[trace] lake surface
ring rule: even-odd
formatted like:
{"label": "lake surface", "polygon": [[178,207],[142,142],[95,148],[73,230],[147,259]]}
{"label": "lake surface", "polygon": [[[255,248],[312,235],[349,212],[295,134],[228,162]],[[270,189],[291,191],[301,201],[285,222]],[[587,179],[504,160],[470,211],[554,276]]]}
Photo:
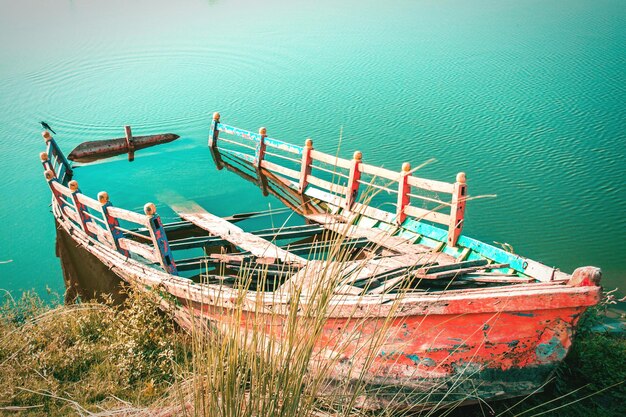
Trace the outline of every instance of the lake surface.
{"label": "lake surface", "polygon": [[154,201],[166,220],[172,213],[168,205],[184,196],[220,215],[279,206],[276,200],[263,198],[259,190],[233,174],[216,170],[205,144],[212,112],[220,111],[223,122],[252,130],[265,125],[271,137],[298,143],[311,136],[317,149],[334,152],[342,130],[341,155],[349,156],[355,148],[361,150],[366,161],[398,170],[403,160],[417,164],[431,158],[438,159],[415,175],[452,182],[459,171],[467,172],[470,195],[497,194],[497,198],[468,202],[465,233],[488,242],[509,242],[517,253],[569,272],[581,265],[601,266],[606,287],[626,286],[626,199],[623,188],[626,175],[626,6],[625,1],[462,1],[216,1],[0,1],[0,155],[2,178],[0,193],[0,287],[14,292],[27,289],[63,291],[60,263],[55,256],[55,230],[38,155],[44,148],[38,121],[45,120],[55,129],[58,142],[67,153],[82,141],[123,136],[123,125],[130,124],[135,135],[170,132],[182,135],[176,142],[138,152],[132,164],[120,158],[76,170],[82,191],[93,196],[106,189],[115,205],[138,210],[148,201]]}

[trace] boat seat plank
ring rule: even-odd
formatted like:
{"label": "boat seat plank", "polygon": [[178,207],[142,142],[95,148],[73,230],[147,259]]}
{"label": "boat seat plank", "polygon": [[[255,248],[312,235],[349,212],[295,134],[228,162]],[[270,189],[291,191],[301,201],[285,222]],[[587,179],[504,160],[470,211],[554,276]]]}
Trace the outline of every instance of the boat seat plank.
{"label": "boat seat plank", "polygon": [[366,238],[375,244],[391,251],[405,255],[413,255],[414,261],[404,259],[410,264],[415,264],[425,260],[429,263],[450,264],[458,262],[453,256],[440,252],[435,248],[413,243],[412,239],[399,236],[392,236],[386,231],[381,229],[367,228],[357,226],[338,221],[336,216],[320,214],[306,215],[310,220],[317,222],[326,228],[342,235],[352,238]]}
{"label": "boat seat plank", "polygon": [[415,276],[419,278],[436,280],[439,279],[445,279],[459,277],[466,274],[476,272],[487,269],[498,269],[505,268],[509,267],[509,264],[488,264],[490,265],[479,266],[475,266],[450,270],[443,271],[432,273],[416,272]]}
{"label": "boat seat plank", "polygon": [[191,222],[212,234],[216,235],[240,248],[245,250],[258,257],[272,257],[280,260],[284,262],[291,262],[301,264],[306,264],[307,260],[291,253],[258,236],[246,232],[242,229],[219,217],[207,212],[179,212],[180,217]]}

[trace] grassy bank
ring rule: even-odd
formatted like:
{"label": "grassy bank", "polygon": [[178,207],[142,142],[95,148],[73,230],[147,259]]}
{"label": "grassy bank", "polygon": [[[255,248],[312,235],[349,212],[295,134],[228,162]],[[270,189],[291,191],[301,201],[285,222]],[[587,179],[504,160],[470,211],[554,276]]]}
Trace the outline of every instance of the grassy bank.
{"label": "grassy bank", "polygon": [[[183,331],[145,295],[130,292],[127,301],[121,306],[112,303],[46,304],[35,294],[25,293],[19,301],[7,298],[0,312],[0,413],[10,415],[161,415],[282,416],[358,415],[356,395],[345,393],[340,407],[326,396],[317,395],[328,389],[322,377],[313,376],[306,371],[311,351],[310,343],[299,340],[295,332],[289,348],[273,346],[271,340],[243,339],[234,333],[223,335],[207,331],[199,323],[191,333]],[[556,415],[591,416],[622,415],[626,401],[626,340],[622,337],[590,332],[603,314],[597,307],[587,314],[581,327],[581,333],[566,360],[544,392],[528,398],[433,412],[422,411],[419,415]],[[312,316],[304,316],[306,332],[314,335],[316,322]],[[382,415],[399,415],[385,410]]]}

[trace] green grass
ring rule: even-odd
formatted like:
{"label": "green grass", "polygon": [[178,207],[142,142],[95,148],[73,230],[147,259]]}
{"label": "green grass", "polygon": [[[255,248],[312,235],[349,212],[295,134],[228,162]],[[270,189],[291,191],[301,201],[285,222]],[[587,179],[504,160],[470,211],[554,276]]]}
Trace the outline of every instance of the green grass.
{"label": "green grass", "polygon": [[22,410],[18,415],[64,415],[76,412],[81,407],[95,411],[97,406],[118,405],[120,397],[135,405],[147,405],[163,394],[173,384],[172,364],[183,361],[188,345],[186,334],[176,331],[172,319],[164,315],[146,297],[132,293],[122,307],[109,303],[83,303],[72,305],[46,305],[35,293],[26,293],[18,300],[7,299],[0,311],[0,410]]}

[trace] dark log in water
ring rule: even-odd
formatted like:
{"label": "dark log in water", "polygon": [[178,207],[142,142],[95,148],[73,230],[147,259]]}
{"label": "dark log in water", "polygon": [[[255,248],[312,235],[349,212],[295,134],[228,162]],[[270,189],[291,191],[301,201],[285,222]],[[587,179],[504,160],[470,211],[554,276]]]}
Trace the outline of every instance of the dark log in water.
{"label": "dark log in water", "polygon": [[68,159],[77,162],[91,162],[127,153],[157,145],[172,142],[180,137],[175,134],[168,133],[164,134],[132,137],[132,144],[133,150],[129,149],[127,138],[120,138],[85,142],[80,144],[68,155]]}

